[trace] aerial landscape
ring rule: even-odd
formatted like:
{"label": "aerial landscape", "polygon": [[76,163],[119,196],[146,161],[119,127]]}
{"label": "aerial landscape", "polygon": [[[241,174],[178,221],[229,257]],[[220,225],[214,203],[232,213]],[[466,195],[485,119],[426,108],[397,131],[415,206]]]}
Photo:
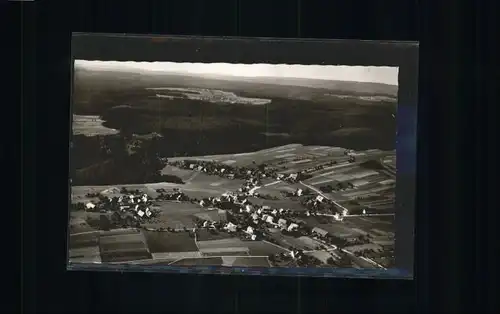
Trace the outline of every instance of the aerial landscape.
{"label": "aerial landscape", "polygon": [[396,132],[398,67],[150,62],[130,62],[74,60],[70,165],[71,192],[69,214],[68,259],[70,264],[132,264],[146,267],[163,266],[275,267],[290,268],[359,268],[386,269],[395,267],[394,246],[395,240]]}

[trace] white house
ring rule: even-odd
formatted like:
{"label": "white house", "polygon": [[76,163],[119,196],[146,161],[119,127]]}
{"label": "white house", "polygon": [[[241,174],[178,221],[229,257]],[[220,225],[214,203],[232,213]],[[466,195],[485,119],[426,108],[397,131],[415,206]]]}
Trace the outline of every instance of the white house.
{"label": "white house", "polygon": [[348,215],[348,210],[344,208],[342,212],[343,217],[344,216]]}
{"label": "white house", "polygon": [[316,201],[321,202],[324,200],[324,197],[320,195],[319,194],[316,198]]}
{"label": "white house", "polygon": [[236,232],[237,228],[237,226],[230,222],[223,228],[230,232]]}
{"label": "white house", "polygon": [[199,205],[203,207],[205,205],[205,201],[203,200],[202,199],[199,203]]}
{"label": "white house", "polygon": [[298,174],[296,173],[292,173],[294,174],[290,174],[288,177],[289,179],[296,180],[298,176]]}
{"label": "white house", "polygon": [[272,224],[274,220],[274,217],[269,215],[266,219],[267,224],[268,223],[271,223]]}
{"label": "white house", "polygon": [[334,218],[338,221],[343,221],[343,217],[341,217],[337,212],[334,216]]}
{"label": "white house", "polygon": [[278,221],[278,225],[283,228],[286,227],[287,221],[284,219],[279,219]]}
{"label": "white house", "polygon": [[288,227],[287,229],[289,232],[293,230],[294,230],[299,227],[297,224],[293,223],[291,223]]}
{"label": "white house", "polygon": [[278,212],[275,208],[271,213],[274,215],[276,215]]}
{"label": "white house", "polygon": [[145,213],[144,211],[140,210],[138,210],[137,214],[139,217],[143,217]]}
{"label": "white house", "polygon": [[299,188],[298,190],[297,188],[296,194],[297,196],[301,196],[303,194],[303,190]]}
{"label": "white house", "polygon": [[89,202],[85,205],[87,209],[92,209],[96,207],[96,205],[91,202]]}
{"label": "white house", "polygon": [[256,235],[254,234],[251,235],[251,240],[255,241],[256,239]]}
{"label": "white house", "polygon": [[251,234],[253,234],[254,230],[251,226],[248,226],[246,230],[246,233]]}
{"label": "white house", "polygon": [[195,164],[190,164],[189,167],[190,169],[194,169],[195,168]]}
{"label": "white house", "polygon": [[246,204],[245,209],[247,213],[251,212],[252,208],[252,206],[251,205],[247,205]]}

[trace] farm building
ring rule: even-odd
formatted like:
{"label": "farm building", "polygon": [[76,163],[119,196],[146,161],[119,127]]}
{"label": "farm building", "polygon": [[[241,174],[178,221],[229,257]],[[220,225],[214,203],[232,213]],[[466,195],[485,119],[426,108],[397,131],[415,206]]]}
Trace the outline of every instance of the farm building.
{"label": "farm building", "polygon": [[287,223],[288,222],[284,219],[279,219],[278,221],[278,225],[283,228],[286,227]]}
{"label": "farm building", "polygon": [[324,237],[325,236],[328,234],[328,231],[325,230],[318,227],[314,227],[312,230],[312,232]]}

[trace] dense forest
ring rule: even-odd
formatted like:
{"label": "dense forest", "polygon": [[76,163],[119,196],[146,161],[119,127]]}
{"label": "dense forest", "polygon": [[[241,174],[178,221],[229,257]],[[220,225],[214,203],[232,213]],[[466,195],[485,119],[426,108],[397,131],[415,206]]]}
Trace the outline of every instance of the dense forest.
{"label": "dense forest", "polygon": [[74,140],[75,144],[71,156],[70,161],[73,171],[71,175],[73,185],[98,185],[115,184],[119,183],[124,184],[131,184],[141,182],[165,182],[184,183],[181,179],[175,176],[161,174],[161,170],[165,167],[167,161],[165,158],[161,158],[157,152],[158,143],[157,139],[137,140],[128,137],[121,135],[87,137],[83,136],[76,136]]}

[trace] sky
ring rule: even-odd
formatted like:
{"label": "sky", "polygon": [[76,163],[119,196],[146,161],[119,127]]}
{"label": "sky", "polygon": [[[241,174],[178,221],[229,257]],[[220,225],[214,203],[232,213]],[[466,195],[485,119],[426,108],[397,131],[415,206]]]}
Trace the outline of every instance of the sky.
{"label": "sky", "polygon": [[393,85],[398,85],[398,67],[350,66],[326,65],[271,64],[241,64],[219,63],[185,63],[163,62],[144,62],[122,61],[99,61],[75,60],[75,66],[89,69],[90,70],[112,70],[142,72],[146,72],[150,71],[206,75],[217,75],[247,77],[263,77],[292,78],[334,80],[366,82],[382,83]]}

